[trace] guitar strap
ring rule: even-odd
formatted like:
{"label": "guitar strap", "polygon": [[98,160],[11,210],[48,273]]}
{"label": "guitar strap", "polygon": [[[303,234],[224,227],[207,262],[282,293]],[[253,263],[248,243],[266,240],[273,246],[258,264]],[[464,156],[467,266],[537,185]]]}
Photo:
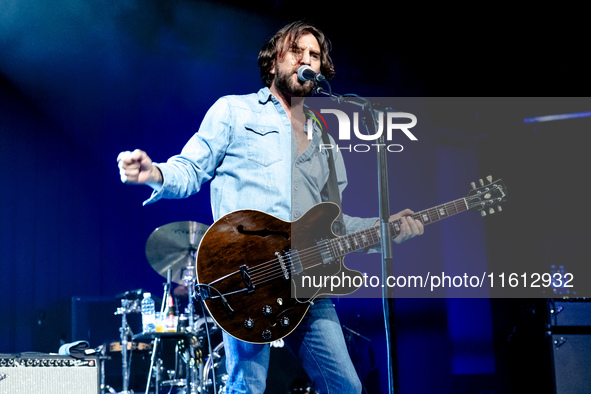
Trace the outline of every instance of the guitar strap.
{"label": "guitar strap", "polygon": [[[346,229],[343,217],[341,203],[340,195],[338,187],[338,182],[335,168],[334,157],[332,153],[332,149],[327,149],[328,154],[329,176],[325,186],[327,193],[328,201],[332,202],[337,204],[341,210],[340,214],[333,224],[333,232],[337,235],[342,236],[346,234]],[[332,145],[327,133],[322,127],[322,137],[324,145]]]}

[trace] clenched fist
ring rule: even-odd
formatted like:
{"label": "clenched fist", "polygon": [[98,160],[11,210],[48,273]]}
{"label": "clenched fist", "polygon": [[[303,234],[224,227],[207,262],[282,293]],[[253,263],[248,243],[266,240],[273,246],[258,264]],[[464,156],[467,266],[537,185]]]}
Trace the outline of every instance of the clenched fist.
{"label": "clenched fist", "polygon": [[119,168],[121,180],[123,183],[130,184],[145,184],[154,187],[162,186],[162,175],[159,169],[151,163],[153,162],[148,155],[142,150],[137,149],[132,152],[128,151],[122,152],[118,155],[117,160]]}

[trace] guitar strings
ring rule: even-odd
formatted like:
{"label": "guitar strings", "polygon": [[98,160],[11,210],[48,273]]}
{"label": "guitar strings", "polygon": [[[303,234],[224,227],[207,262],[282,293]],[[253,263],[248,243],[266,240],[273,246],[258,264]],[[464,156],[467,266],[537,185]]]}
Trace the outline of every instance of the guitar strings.
{"label": "guitar strings", "polygon": [[[298,252],[298,256],[304,270],[309,269],[324,264],[322,257],[322,247],[326,251],[330,253],[333,258],[337,258],[349,252],[339,255],[334,245],[335,241],[345,241],[353,239],[356,244],[355,238],[361,236],[361,233],[375,231],[374,229],[367,229],[354,233],[345,235],[343,237],[330,239],[323,243]],[[291,266],[286,266],[282,265],[280,259],[276,258],[260,264],[250,270],[250,274],[253,285],[260,285],[266,282],[286,276],[284,270],[289,270]],[[428,224],[432,222],[434,217],[437,221],[441,218],[436,210],[443,207],[446,211],[445,218],[465,211],[471,208],[463,206],[462,201],[467,205],[475,200],[480,200],[479,196],[469,196],[464,198],[416,213],[411,216],[422,221],[424,220],[420,217],[426,213],[430,219]],[[456,212],[450,214],[446,209],[453,205]],[[391,227],[396,223],[400,224],[400,220],[390,222]],[[347,250],[355,250],[348,246]],[[457,208],[459,203],[461,209]],[[396,233],[393,237],[397,236]],[[289,258],[282,256],[286,259]]]}
{"label": "guitar strings", "polygon": [[[323,252],[328,252],[333,259],[343,256],[354,249],[350,248],[344,253],[337,253],[335,243],[344,238],[349,239],[362,236],[368,238],[364,233],[370,233],[370,237],[373,242],[371,245],[379,243],[379,236],[377,233],[377,228],[369,228],[358,232],[346,235],[342,237],[330,239],[323,243],[298,252],[298,256],[304,270],[316,267],[324,264],[322,256]],[[256,280],[258,285],[285,276],[284,268],[281,264],[280,259],[274,259],[267,262],[262,263],[251,270],[251,276],[252,284]],[[284,267],[289,270],[290,267]]]}
{"label": "guitar strings", "polygon": [[[356,249],[351,248],[349,243],[347,242],[349,246],[346,252],[341,254],[337,253],[335,244],[339,243],[343,250],[341,240],[353,240],[358,247],[357,237],[365,237],[367,233],[375,232],[377,228],[370,228],[340,237],[328,239],[323,243],[298,252],[298,256],[303,269],[309,269],[324,264],[322,256],[322,251],[330,253],[334,260]],[[476,207],[482,203],[471,206],[474,201],[481,201],[480,196],[469,196],[413,214],[413,218],[420,220],[425,224],[429,224],[433,222],[432,217],[437,221],[442,217],[437,213],[437,209],[444,208],[446,213],[445,218],[454,215]],[[291,268],[282,266],[279,257],[272,260],[262,263],[250,270],[252,283],[257,286],[265,283],[285,276],[284,269]],[[431,221],[425,223],[422,217],[426,213]],[[400,224],[400,219],[389,223],[391,227],[396,224]],[[450,214],[447,209],[452,205],[455,211]],[[393,237],[398,235],[395,228]],[[379,241],[379,234],[377,234],[377,244]]]}
{"label": "guitar strings", "polygon": [[[259,284],[284,276],[284,269],[289,271],[291,267],[287,266],[283,267],[279,259],[277,258],[261,264],[251,270],[251,278],[253,285],[255,280],[257,280]],[[328,240],[327,242],[304,249],[300,252],[298,252],[299,261],[301,262],[303,270],[309,269],[323,263],[322,260],[322,251],[330,253],[333,257],[335,255],[334,250],[329,250],[332,248],[330,244],[332,240]]]}
{"label": "guitar strings", "polygon": [[[312,253],[314,257],[319,254],[321,259],[322,252],[317,247],[326,247],[325,251],[329,252],[333,256],[337,255],[336,250],[333,244],[335,239],[327,239],[326,242],[317,245],[310,248],[299,251],[298,250],[297,259],[305,265]],[[277,258],[260,264],[250,270],[251,275],[268,273],[270,269],[272,269],[276,263],[281,263],[280,258]],[[360,237],[361,235],[357,233],[345,235],[346,238]],[[368,237],[363,234],[363,237],[372,239],[377,237],[371,235]],[[374,229],[367,229],[359,232],[370,232]],[[290,257],[284,256],[284,260],[290,260]],[[373,242],[375,243],[379,242],[379,237]],[[309,268],[308,265],[302,268]],[[354,243],[359,244],[359,240]],[[336,239],[342,239],[342,237]]]}
{"label": "guitar strings", "polygon": [[[345,252],[339,255],[336,250],[334,243],[334,239],[330,239],[326,243],[302,251],[299,256],[303,266],[307,269],[323,264],[322,257],[322,253],[318,247],[323,247],[330,252],[332,252],[332,256],[342,256],[355,249],[351,248],[349,241]],[[261,264],[251,270],[251,279],[259,284],[285,276],[284,269],[288,268],[281,265],[280,259],[275,259]],[[375,229],[366,229],[361,231],[338,238],[337,238],[339,244],[344,240],[353,239],[356,244],[355,238],[360,236],[360,233],[368,233],[375,232]],[[376,241],[374,244],[379,242],[379,238],[378,234],[370,235],[373,240],[375,235]],[[438,213],[428,212],[429,216],[434,216],[439,219]],[[412,216],[418,218],[425,212],[420,212]],[[393,226],[396,223],[400,224],[400,220],[389,223]],[[456,213],[462,212],[455,207]],[[453,201],[454,205],[460,201]],[[395,233],[393,237],[398,236]],[[447,216],[452,216],[448,214]]]}
{"label": "guitar strings", "polygon": [[[256,276],[259,278],[269,274],[280,273],[282,277],[284,268],[281,263],[279,258],[277,258],[272,260],[262,263],[253,268],[249,271],[252,280]],[[318,245],[305,249],[298,253],[299,259],[302,264],[303,270],[312,268],[306,264],[310,261],[310,257],[316,257],[321,258],[321,246],[329,249],[327,244],[322,245]],[[286,270],[290,267],[286,265]],[[293,266],[293,263],[289,264]]]}
{"label": "guitar strings", "polygon": [[[344,255],[352,251],[361,249],[359,246],[360,241],[367,242],[368,235],[374,242],[370,243],[370,246],[379,242],[379,234],[377,234],[375,228],[371,228],[337,238],[340,241],[344,241],[349,247],[344,248],[345,252],[341,254]],[[434,210],[441,207],[441,206],[417,213],[412,216],[418,219],[421,219],[421,214],[428,213],[430,217],[434,217],[439,219],[439,215]],[[258,266],[253,268],[250,272],[260,274],[270,271],[269,270],[268,264],[263,263]],[[279,262],[279,258],[266,263],[274,264]],[[447,214],[446,217],[462,211],[455,207],[454,206],[456,212],[451,214]],[[390,225],[400,224],[400,220],[390,222]],[[306,258],[305,253],[301,251],[300,256],[302,260]],[[308,251],[314,253],[318,252],[311,247]],[[455,205],[461,202],[457,200],[452,203]],[[351,244],[356,245],[357,249],[351,248]],[[334,239],[330,239],[326,244],[332,243]],[[398,235],[395,233],[394,237]],[[335,245],[328,245],[329,247]],[[452,204],[451,202],[446,205]],[[332,249],[336,252],[335,248]]]}
{"label": "guitar strings", "polygon": [[[253,268],[251,278],[253,283],[259,285],[266,282],[286,276],[286,271],[290,267],[284,267],[279,259],[275,259]],[[324,264],[322,257],[322,250],[327,251],[332,253],[332,256],[339,256],[335,248],[335,242],[329,241],[321,245],[314,247],[312,247],[300,254],[300,260],[304,269],[309,269]],[[350,251],[354,249],[349,246],[346,251]],[[340,254],[341,256],[347,253],[347,252]],[[352,238],[355,236],[351,236],[348,238]]]}

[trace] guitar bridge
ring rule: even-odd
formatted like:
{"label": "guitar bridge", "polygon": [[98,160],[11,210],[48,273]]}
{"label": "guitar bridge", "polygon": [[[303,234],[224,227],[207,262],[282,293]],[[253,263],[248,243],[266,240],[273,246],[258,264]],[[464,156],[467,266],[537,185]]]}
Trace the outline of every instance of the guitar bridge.
{"label": "guitar bridge", "polygon": [[283,257],[280,252],[275,252],[275,256],[276,256],[279,262],[285,278],[287,281],[289,278],[289,271],[287,266]]}

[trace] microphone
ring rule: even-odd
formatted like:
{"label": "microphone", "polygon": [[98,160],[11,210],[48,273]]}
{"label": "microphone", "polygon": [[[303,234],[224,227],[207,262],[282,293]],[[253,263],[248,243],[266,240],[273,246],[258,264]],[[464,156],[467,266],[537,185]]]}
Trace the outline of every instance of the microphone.
{"label": "microphone", "polygon": [[309,65],[302,65],[298,70],[297,74],[300,81],[304,82],[310,80],[316,82],[326,82],[326,78],[320,73],[316,73]]}

